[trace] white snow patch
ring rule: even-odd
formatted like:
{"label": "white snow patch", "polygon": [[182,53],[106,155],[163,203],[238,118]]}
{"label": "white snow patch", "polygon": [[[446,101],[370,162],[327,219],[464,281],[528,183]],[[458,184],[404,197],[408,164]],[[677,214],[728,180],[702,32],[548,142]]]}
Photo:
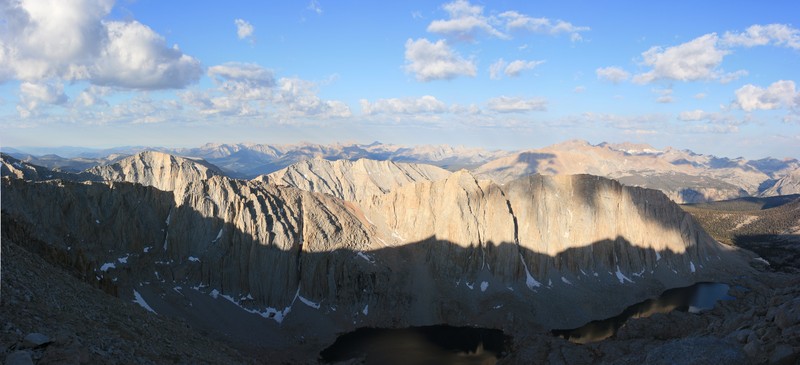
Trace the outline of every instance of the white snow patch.
{"label": "white snow patch", "polygon": [[145,309],[155,314],[157,314],[146,302],[140,294],[135,290],[133,290],[134,298],[133,302],[134,302],[138,304]]}
{"label": "white snow patch", "polygon": [[315,309],[319,309],[320,308],[320,304],[318,303],[316,303],[302,296],[298,296],[298,299],[304,304],[310,307]]}
{"label": "white snow patch", "polygon": [[692,273],[696,272],[696,269],[694,264],[691,260],[690,263],[689,268]]}
{"label": "white snow patch", "polygon": [[156,275],[157,280],[161,280],[161,278],[158,272],[156,271],[154,271],[155,277]]}
{"label": "white snow patch", "polygon": [[94,221],[97,223],[95,224],[100,224],[100,221],[98,220]]}
{"label": "white snow patch", "polygon": [[143,250],[144,253],[148,253],[150,250],[151,248],[152,250],[152,246],[147,246],[149,247],[144,247]]}
{"label": "white snow patch", "polygon": [[489,286],[489,283],[485,281],[483,281],[480,287],[482,292],[485,292]]}
{"label": "white snow patch", "polygon": [[183,289],[181,286],[180,286],[176,286],[172,289],[176,292],[180,294],[183,294],[179,291]]}
{"label": "white snow patch", "polygon": [[218,233],[216,237],[212,242],[213,243],[215,243],[221,239],[223,233],[223,229],[221,228]]}
{"label": "white snow patch", "polygon": [[658,251],[655,251],[656,259],[658,262],[661,258],[661,256]]}
{"label": "white snow patch", "polygon": [[171,208],[165,221],[166,226],[167,225],[171,224],[170,223],[172,211],[172,210]]}
{"label": "white snow patch", "polygon": [[760,262],[766,265],[770,265],[770,263],[765,259],[761,257],[757,257],[752,260]]}
{"label": "white snow patch", "polygon": [[365,306],[362,311],[363,315],[367,315],[368,313],[368,304],[366,305]]}
{"label": "white snow patch", "polygon": [[110,269],[115,269],[116,267],[114,263],[112,262],[108,262],[110,263],[106,263],[101,266],[100,270],[104,272],[108,271]]}
{"label": "white snow patch", "polygon": [[236,305],[242,307],[239,304],[232,296],[228,295],[221,295],[223,298],[227,300]]}
{"label": "white snow patch", "polygon": [[471,290],[475,289],[474,288],[474,283],[470,284],[469,282],[465,282],[466,286]]}
{"label": "white snow patch", "polygon": [[[256,314],[266,319],[270,319],[274,320],[278,323],[281,323],[291,311],[291,308],[298,297],[299,297],[299,286],[294,298],[290,304],[282,310],[280,310],[270,307],[265,308],[262,312],[257,309],[252,309],[244,307],[232,297],[228,295],[221,295],[217,289],[214,289],[208,294],[216,299],[220,296],[229,301],[248,313]],[[191,288],[198,291],[202,288],[207,287],[203,283]],[[176,286],[175,290],[182,288]],[[248,293],[248,297],[253,298]]]}
{"label": "white snow patch", "polygon": [[622,285],[626,280],[629,282],[633,283],[633,281],[631,280],[622,273],[618,265],[617,264],[617,269],[615,273],[615,274],[617,278],[620,282]]}
{"label": "white snow patch", "polygon": [[357,255],[372,264],[376,263],[375,262],[375,260],[370,256],[358,250]]}
{"label": "white snow patch", "polygon": [[529,289],[533,290],[533,289],[541,286],[541,283],[536,280],[530,273],[526,263],[521,253],[520,255],[520,259],[522,263],[525,270],[526,276],[526,284]]}
{"label": "white snow patch", "polygon": [[130,255],[131,254],[127,254],[126,256],[118,258],[118,262],[123,264],[127,264],[127,261]]}
{"label": "white snow patch", "polygon": [[571,285],[573,285],[568,279],[562,276],[560,280],[566,284]]}
{"label": "white snow patch", "polygon": [[495,309],[499,309],[503,307],[503,304],[499,304],[497,305],[496,305],[492,308]]}
{"label": "white snow patch", "polygon": [[552,280],[550,279],[548,279],[548,285],[546,286],[551,287],[552,287]]}
{"label": "white snow patch", "polygon": [[599,274],[597,272],[593,272],[593,276],[598,277],[599,277]]}
{"label": "white snow patch", "polygon": [[189,256],[188,259],[189,261],[196,262],[200,262],[200,259],[196,257],[192,256]]}
{"label": "white snow patch", "polygon": [[588,276],[586,272],[584,270],[580,269],[579,270],[584,276]]}

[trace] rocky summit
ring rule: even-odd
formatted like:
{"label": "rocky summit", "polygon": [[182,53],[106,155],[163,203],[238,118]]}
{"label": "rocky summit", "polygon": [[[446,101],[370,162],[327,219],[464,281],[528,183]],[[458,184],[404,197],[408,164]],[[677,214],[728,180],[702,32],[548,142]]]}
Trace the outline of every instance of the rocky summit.
{"label": "rocky summit", "polygon": [[227,178],[210,163],[147,151],[80,174],[54,180],[41,173],[27,180],[5,170],[2,180],[2,237],[89,285],[141,308],[139,314],[185,322],[188,327],[249,354],[260,354],[290,362],[316,361],[316,355],[340,333],[363,327],[403,327],[446,323],[502,329],[524,342],[533,333],[546,333],[548,329],[577,327],[592,320],[613,316],[629,305],[654,296],[667,289],[705,281],[729,282],[734,277],[753,274],[752,255],[716,241],[688,214],[658,190],[625,186],[611,179],[591,175],[529,176],[500,183],[482,179],[465,170],[452,173],[430,166],[366,160],[342,161],[310,160],[249,181]]}

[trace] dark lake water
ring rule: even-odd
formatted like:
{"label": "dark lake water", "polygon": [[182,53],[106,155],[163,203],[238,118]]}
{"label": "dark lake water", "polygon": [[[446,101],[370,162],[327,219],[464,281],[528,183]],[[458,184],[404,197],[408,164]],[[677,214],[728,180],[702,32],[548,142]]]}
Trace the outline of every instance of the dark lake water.
{"label": "dark lake water", "polygon": [[415,327],[401,329],[362,328],[338,337],[334,343],[320,353],[323,362],[333,362],[354,359],[363,359],[365,364],[495,364],[498,358],[504,355],[507,342],[511,339],[500,330],[468,327],[455,327],[443,325]]}
{"label": "dark lake water", "polygon": [[621,314],[608,319],[592,321],[581,327],[574,329],[554,330],[553,334],[577,343],[585,343],[599,341],[614,335],[619,328],[630,318],[640,318],[659,313],[665,313],[675,310],[686,311],[695,313],[700,311],[712,309],[718,300],[730,300],[735,299],[728,295],[729,285],[720,283],[699,283],[688,287],[670,289],[661,294],[658,298],[649,299],[626,308]]}
{"label": "dark lake water", "polygon": [[[500,330],[468,327],[456,327],[443,325],[398,329],[362,328],[339,336],[335,342],[320,353],[321,360],[326,363],[358,359],[367,364],[495,364],[499,358],[506,355],[511,339]],[[727,295],[730,286],[719,283],[699,283],[688,287],[667,290],[657,298],[647,300],[630,306],[617,316],[603,320],[593,321],[579,328],[564,330],[554,330],[553,334],[566,338],[574,342],[584,343],[602,340],[611,336],[630,318],[646,317],[656,313],[664,313],[675,310],[694,312],[712,309],[717,301],[734,299]]]}

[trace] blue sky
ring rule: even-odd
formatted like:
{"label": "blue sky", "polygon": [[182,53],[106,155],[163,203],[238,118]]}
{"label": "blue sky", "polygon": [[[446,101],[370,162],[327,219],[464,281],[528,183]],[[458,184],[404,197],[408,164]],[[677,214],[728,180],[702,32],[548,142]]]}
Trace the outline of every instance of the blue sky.
{"label": "blue sky", "polygon": [[796,23],[800,7],[795,1],[752,2],[704,1],[647,2],[431,1],[225,1],[0,0],[0,144],[7,146],[72,146],[105,147],[128,145],[197,146],[207,142],[316,143],[379,141],[406,144],[447,144],[510,149],[536,148],[569,139],[585,139],[593,143],[631,141],[733,157],[800,157],[800,29]]}

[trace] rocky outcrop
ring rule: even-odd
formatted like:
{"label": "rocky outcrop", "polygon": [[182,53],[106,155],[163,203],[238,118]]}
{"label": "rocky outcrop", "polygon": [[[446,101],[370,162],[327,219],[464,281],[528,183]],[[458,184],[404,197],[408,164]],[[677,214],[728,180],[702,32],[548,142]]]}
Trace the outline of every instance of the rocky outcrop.
{"label": "rocky outcrop", "polygon": [[[521,330],[533,326],[568,328],[615,314],[625,307],[669,288],[714,279],[742,270],[730,252],[708,237],[688,215],[658,191],[624,186],[597,176],[531,176],[502,185],[479,180],[465,170],[434,180],[440,170],[367,161],[340,163],[336,169],[294,170],[281,176],[313,190],[325,185],[298,179],[298,174],[326,171],[327,194],[264,182],[235,180],[203,170],[191,161],[147,152],[125,164],[95,173],[116,181],[89,182],[49,181],[32,183],[9,177],[2,178],[3,228],[15,242],[28,242],[39,252],[110,293],[145,303],[156,313],[175,313],[210,331],[221,325],[211,317],[196,313],[219,313],[223,304],[242,314],[307,333],[312,326],[321,342],[338,332],[361,326],[401,326],[445,323]],[[360,188],[358,173],[384,171]],[[330,194],[354,199],[347,202]],[[335,183],[351,187],[334,189]]]}
{"label": "rocky outcrop", "polygon": [[286,168],[267,175],[260,176],[255,179],[277,185],[293,186],[303,190],[328,194],[344,200],[353,201],[362,201],[370,197],[380,195],[400,186],[414,182],[439,180],[448,176],[450,172],[431,165],[400,163],[362,159],[355,161],[344,160],[330,161],[318,158],[294,164]]}
{"label": "rocky outcrop", "polygon": [[[513,181],[503,185],[477,180],[466,171],[460,171],[443,180],[406,185],[364,203],[365,214],[380,230],[391,234],[391,245],[402,245],[409,242],[449,242],[449,246],[431,244],[426,255],[428,265],[460,285],[474,286],[483,283],[487,276],[497,281],[486,280],[489,292],[515,285],[535,292],[557,288],[559,295],[569,296],[579,292],[574,301],[591,300],[589,293],[600,294],[604,289],[619,292],[620,302],[634,303],[634,295],[617,287],[634,283],[640,290],[658,292],[666,288],[689,284],[731,262],[720,262],[731,253],[705,233],[688,214],[658,191],[623,186],[612,180],[587,175],[565,176],[534,176]],[[562,311],[564,307],[529,297],[546,315],[536,320],[553,325],[558,321],[595,315],[600,311],[612,312],[617,305],[607,302],[601,307],[587,308],[585,313],[573,307]],[[444,293],[450,289],[439,286],[437,290]]]}
{"label": "rocky outcrop", "polygon": [[175,319],[151,314],[135,304],[111,296],[73,277],[69,272],[56,267],[27,250],[32,248],[29,242],[16,243],[3,233],[2,238],[3,281],[0,308],[0,316],[3,320],[0,329],[0,360],[4,359],[4,364],[154,364],[166,362],[246,364],[253,362],[225,343],[210,339]]}
{"label": "rocky outcrop", "polygon": [[110,181],[124,181],[142,184],[166,191],[182,191],[190,182],[208,179],[213,176],[224,175],[217,167],[203,160],[185,158],[154,151],[145,151],[118,161],[112,164],[99,166],[86,170],[86,173],[96,176],[100,179]]}

